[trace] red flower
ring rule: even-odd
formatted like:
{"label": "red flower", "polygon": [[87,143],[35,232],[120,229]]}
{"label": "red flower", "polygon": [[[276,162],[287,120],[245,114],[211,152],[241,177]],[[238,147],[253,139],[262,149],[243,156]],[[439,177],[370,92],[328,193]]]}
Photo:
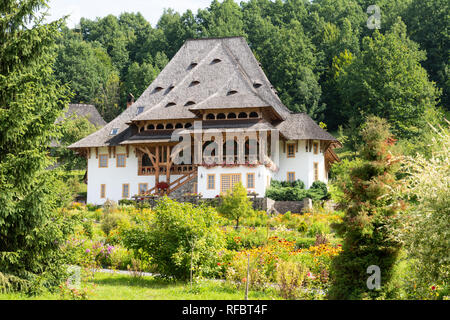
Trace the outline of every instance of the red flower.
{"label": "red flower", "polygon": [[431,289],[434,290],[437,288],[434,286],[432,286]]}

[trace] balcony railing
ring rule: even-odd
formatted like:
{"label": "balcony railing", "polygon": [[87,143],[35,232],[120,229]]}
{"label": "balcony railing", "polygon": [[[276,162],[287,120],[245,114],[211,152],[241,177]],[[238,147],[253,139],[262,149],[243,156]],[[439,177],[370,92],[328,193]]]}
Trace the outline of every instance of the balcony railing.
{"label": "balcony railing", "polygon": [[[175,174],[173,175],[181,174],[185,174],[196,170],[196,166],[194,165],[172,165],[170,168],[170,174]],[[138,175],[155,175],[156,171],[156,167],[152,166],[143,166],[139,168]],[[167,166],[163,165],[159,165],[159,174],[163,175],[167,173]]]}

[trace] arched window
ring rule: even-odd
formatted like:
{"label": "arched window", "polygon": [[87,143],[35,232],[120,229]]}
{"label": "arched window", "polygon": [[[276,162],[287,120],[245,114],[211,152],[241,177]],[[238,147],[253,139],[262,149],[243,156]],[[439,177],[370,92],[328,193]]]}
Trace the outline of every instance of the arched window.
{"label": "arched window", "polygon": [[193,101],[187,101],[184,106],[188,106],[193,105],[196,103]]}
{"label": "arched window", "polygon": [[238,93],[239,92],[235,90],[231,90],[227,92],[227,95],[233,95]]}
{"label": "arched window", "polygon": [[257,112],[251,112],[249,116],[251,118],[258,118],[259,116]]}
{"label": "arched window", "polygon": [[227,140],[223,145],[223,154],[225,161],[231,163],[229,162],[234,162],[237,157],[238,151],[238,144],[236,140]]}
{"label": "arched window", "polygon": [[230,113],[227,115],[227,119],[235,119],[236,118],[236,114],[234,113]]}
{"label": "arched window", "polygon": [[215,152],[217,147],[217,143],[214,141],[207,141],[202,145],[203,154],[206,155],[205,150],[207,146],[211,146],[207,149],[210,149],[211,151],[211,156],[215,156],[216,155]]}
{"label": "arched window", "polygon": [[195,80],[191,82],[189,86],[192,86],[190,87],[195,86],[201,83],[200,82],[200,81]]}
{"label": "arched window", "polygon": [[175,126],[176,129],[181,128],[183,128],[183,124],[181,123],[177,123]]}
{"label": "arched window", "polygon": [[161,124],[157,124],[156,129],[164,129],[164,125],[160,123]]}
{"label": "arched window", "polygon": [[210,113],[206,115],[206,119],[210,120],[214,120],[215,119],[215,115],[211,113]]}
{"label": "arched window", "polygon": [[262,84],[257,82],[256,82],[253,84],[254,88],[258,88],[262,86]]}
{"label": "arched window", "polygon": [[246,161],[253,162],[257,160],[258,159],[259,149],[259,144],[257,140],[255,139],[246,139],[245,143],[244,152],[247,159],[246,160]]}
{"label": "arched window", "polygon": [[213,59],[215,60],[212,60],[211,64],[215,64],[221,62],[221,59],[217,58]]}
{"label": "arched window", "polygon": [[193,62],[188,66],[188,70],[190,70],[197,66],[199,64],[195,62]]}
{"label": "arched window", "polygon": [[174,106],[177,104],[174,102],[170,102],[166,104],[166,107]]}
{"label": "arched window", "polygon": [[186,123],[184,127],[185,128],[189,128],[193,125],[190,123]]}
{"label": "arched window", "polygon": [[247,118],[248,117],[247,114],[248,113],[242,112],[240,114],[239,112],[238,118]]}
{"label": "arched window", "polygon": [[155,128],[156,127],[152,124],[150,124],[147,126],[147,130],[154,130]]}
{"label": "arched window", "polygon": [[226,119],[226,115],[224,113],[221,113],[217,114],[216,120],[217,119]]}
{"label": "arched window", "polygon": [[160,91],[164,89],[163,88],[159,86],[157,86],[154,90],[155,93]]}
{"label": "arched window", "polygon": [[169,123],[166,125],[166,129],[173,129],[173,124]]}

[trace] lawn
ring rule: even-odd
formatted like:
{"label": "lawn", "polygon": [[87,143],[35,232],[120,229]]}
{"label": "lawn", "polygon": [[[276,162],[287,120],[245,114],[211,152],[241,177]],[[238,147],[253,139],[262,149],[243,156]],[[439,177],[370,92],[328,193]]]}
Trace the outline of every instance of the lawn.
{"label": "lawn", "polygon": [[[238,290],[218,281],[208,280],[203,281],[196,285],[191,289],[189,283],[177,282],[179,283],[170,282],[157,278],[148,276],[144,277],[134,277],[129,275],[102,273],[96,273],[94,278],[88,282],[95,285],[93,292],[88,298],[92,300],[244,300],[244,289]],[[45,293],[41,295],[29,297],[23,294],[14,293],[12,294],[0,294],[0,300],[58,300],[62,298],[59,293]],[[280,299],[280,297],[274,292],[249,291],[249,299],[254,300],[261,300]]]}

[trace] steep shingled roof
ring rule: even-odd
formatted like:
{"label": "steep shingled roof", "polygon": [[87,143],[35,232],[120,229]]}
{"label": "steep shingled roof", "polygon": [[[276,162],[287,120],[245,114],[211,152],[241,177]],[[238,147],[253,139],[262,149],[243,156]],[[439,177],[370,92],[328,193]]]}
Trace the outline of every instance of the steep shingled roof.
{"label": "steep shingled roof", "polygon": [[[75,115],[79,117],[85,117],[93,124],[97,126],[103,126],[107,124],[106,122],[101,116],[94,105],[86,104],[69,104],[68,110],[66,112],[64,116],[64,118],[68,118],[72,116],[73,115]],[[56,121],[58,122],[62,121],[62,118],[60,118]]]}
{"label": "steep shingled roof", "polygon": [[291,113],[284,122],[283,121],[275,127],[280,130],[281,134],[288,139],[293,140],[309,139],[322,140],[332,141],[340,144],[336,138],[326,131],[324,130],[313,120],[305,113]]}
{"label": "steep shingled roof", "polygon": [[[188,39],[154,81],[130,107],[100,130],[73,144],[68,148],[97,147],[118,145],[122,142],[129,139],[138,132],[128,124],[133,121],[171,119],[198,119],[193,111],[204,109],[211,109],[237,107],[241,108],[250,107],[264,107],[269,108],[282,120],[288,120],[291,115],[290,111],[283,105],[243,37],[229,37],[225,38]],[[117,129],[117,134],[111,135],[112,129]],[[289,127],[290,121],[282,128]]]}

